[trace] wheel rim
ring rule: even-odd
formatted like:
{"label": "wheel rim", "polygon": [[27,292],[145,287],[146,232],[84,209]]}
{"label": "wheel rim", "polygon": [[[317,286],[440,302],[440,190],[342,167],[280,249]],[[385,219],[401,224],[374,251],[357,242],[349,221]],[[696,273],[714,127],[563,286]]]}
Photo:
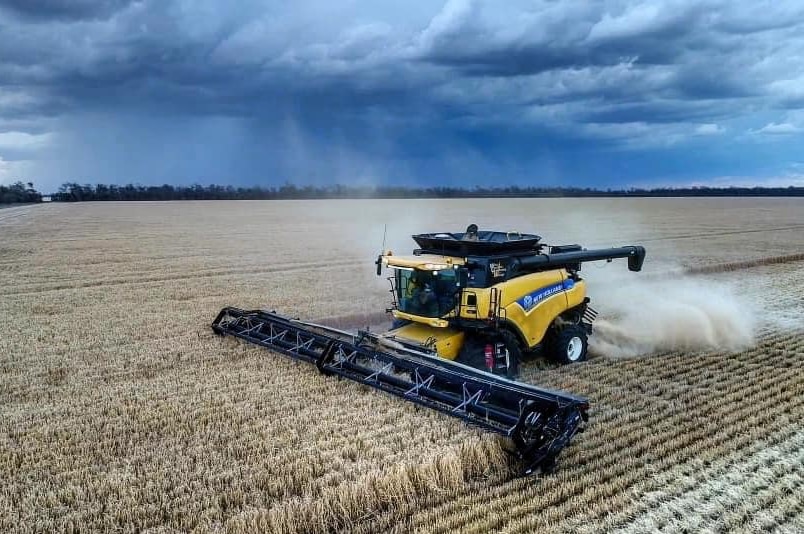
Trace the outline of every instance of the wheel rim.
{"label": "wheel rim", "polygon": [[581,338],[577,336],[573,336],[569,341],[567,347],[567,356],[568,360],[573,361],[577,361],[580,357],[582,353],[583,349],[583,343]]}

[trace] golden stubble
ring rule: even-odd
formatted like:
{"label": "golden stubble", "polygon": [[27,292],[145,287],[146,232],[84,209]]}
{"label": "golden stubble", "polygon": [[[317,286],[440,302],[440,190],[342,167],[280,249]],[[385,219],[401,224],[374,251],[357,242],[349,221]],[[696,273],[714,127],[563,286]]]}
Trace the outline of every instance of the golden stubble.
{"label": "golden stubble", "polygon": [[[804,511],[789,489],[801,486],[802,344],[798,289],[804,282],[802,263],[792,257],[804,246],[800,203],[783,199],[741,200],[734,208],[719,200],[554,200],[122,203],[39,206],[0,223],[0,530],[6,532],[86,531],[313,532],[344,530],[561,532],[658,529],[801,530]],[[464,228],[470,221],[489,227],[540,232],[546,239],[602,246],[645,242],[650,252],[645,275],[678,273],[735,284],[781,322],[764,322],[753,346],[735,351],[683,349],[620,357],[597,356],[586,364],[561,368],[539,360],[524,367],[525,380],[589,396],[593,405],[590,427],[562,454],[556,474],[524,479],[514,477],[502,441],[454,420],[351,383],[319,375],[314,367],[212,334],[208,325],[221,307],[266,308],[347,327],[384,322],[379,312],[388,304],[387,282],[374,275],[372,262],[382,243],[382,224],[388,224],[388,247],[408,253],[410,232]],[[628,272],[616,263],[605,267]]]}

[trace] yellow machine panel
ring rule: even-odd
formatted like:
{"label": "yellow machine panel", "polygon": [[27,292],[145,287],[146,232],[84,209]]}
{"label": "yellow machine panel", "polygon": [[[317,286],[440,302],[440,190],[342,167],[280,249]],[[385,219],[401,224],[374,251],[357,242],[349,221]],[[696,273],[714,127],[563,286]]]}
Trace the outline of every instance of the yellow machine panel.
{"label": "yellow machine panel", "polygon": [[520,331],[530,349],[541,342],[548,328],[555,318],[569,309],[581,304],[586,296],[586,286],[583,280],[573,281],[564,270],[551,270],[519,277],[488,288],[469,288],[463,291],[460,314],[463,319],[487,319],[497,314]]}
{"label": "yellow machine panel", "polygon": [[[507,321],[519,329],[530,348],[541,342],[549,327],[557,317],[569,309],[581,304],[586,296],[586,289],[584,280],[575,281],[568,277],[565,272],[557,271],[551,271],[560,276],[560,280],[541,281],[535,285],[536,289],[529,291],[525,288],[518,288],[508,292],[511,297],[507,297],[504,288],[501,300],[501,307],[505,310],[503,314]],[[524,296],[517,297],[522,289],[524,289]],[[522,277],[522,281],[527,280],[530,276]],[[549,273],[539,273],[535,276]]]}
{"label": "yellow machine panel", "polygon": [[453,360],[457,357],[463,343],[464,332],[450,328],[444,328],[434,327],[419,323],[414,322],[390,331],[382,336],[392,339],[398,338],[419,344],[424,346],[433,347],[440,357]]}

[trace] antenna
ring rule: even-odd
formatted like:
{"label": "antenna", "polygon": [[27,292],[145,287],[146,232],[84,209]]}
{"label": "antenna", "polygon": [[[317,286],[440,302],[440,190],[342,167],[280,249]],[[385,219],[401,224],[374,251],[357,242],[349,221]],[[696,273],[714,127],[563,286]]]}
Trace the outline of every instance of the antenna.
{"label": "antenna", "polygon": [[380,253],[375,263],[377,267],[376,273],[379,277],[382,273],[382,258],[385,253],[385,248],[387,228],[387,224],[385,224],[384,227],[383,239],[382,248]]}

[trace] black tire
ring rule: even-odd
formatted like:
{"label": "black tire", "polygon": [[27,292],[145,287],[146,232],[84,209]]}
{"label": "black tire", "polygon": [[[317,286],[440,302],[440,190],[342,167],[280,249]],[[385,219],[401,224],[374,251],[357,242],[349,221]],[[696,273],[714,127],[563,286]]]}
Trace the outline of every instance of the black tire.
{"label": "black tire", "polygon": [[550,341],[549,351],[551,359],[561,364],[569,364],[581,362],[587,360],[588,346],[588,338],[586,330],[582,325],[568,325],[557,331]]}
{"label": "black tire", "polygon": [[493,374],[514,378],[518,376],[520,362],[523,356],[521,346],[516,335],[507,330],[501,330],[493,335],[486,336],[467,334],[460,352],[456,360],[460,363],[488,372],[490,370],[486,367],[485,352],[486,344],[493,344],[497,342],[502,342],[507,352],[507,366],[493,369]]}

